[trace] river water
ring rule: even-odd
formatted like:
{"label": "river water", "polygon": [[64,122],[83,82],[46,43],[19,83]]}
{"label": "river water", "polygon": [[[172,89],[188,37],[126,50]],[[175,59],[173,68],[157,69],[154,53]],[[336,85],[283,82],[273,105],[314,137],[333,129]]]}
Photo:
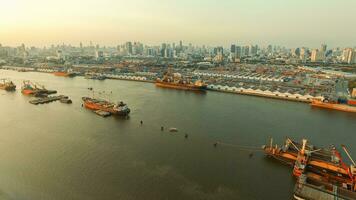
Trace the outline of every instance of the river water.
{"label": "river water", "polygon": [[[0,199],[24,199],[28,200],[49,199],[90,199],[108,200],[115,199],[150,200],[171,199],[175,200],[224,199],[291,199],[294,185],[292,171],[289,167],[268,159],[259,151],[253,152],[253,157],[248,156],[253,151],[240,149],[232,145],[241,145],[258,148],[267,143],[271,136],[280,145],[287,136],[297,140],[308,138],[315,145],[322,146],[346,144],[352,155],[356,156],[356,115],[342,112],[312,108],[308,104],[215,92],[199,93],[159,88],[150,83],[113,80],[98,81],[85,79],[81,77],[70,78],[56,77],[51,74],[0,70],[0,78],[9,78],[15,82],[18,88],[16,92],[0,91]],[[106,91],[100,96],[113,100],[122,100],[128,104],[131,109],[130,118],[114,117],[103,118],[81,107],[81,96],[93,95],[87,87],[93,87],[95,91]],[[30,80],[45,85],[47,89],[57,89],[59,94],[69,95],[74,104],[69,105],[56,102],[36,106],[28,103],[30,98],[21,94],[20,89],[23,80]],[[179,131],[175,133],[167,132],[168,127],[176,127]],[[231,145],[212,145],[217,141]],[[161,125],[166,127],[165,131],[160,130]],[[185,133],[190,136],[185,140]]]}

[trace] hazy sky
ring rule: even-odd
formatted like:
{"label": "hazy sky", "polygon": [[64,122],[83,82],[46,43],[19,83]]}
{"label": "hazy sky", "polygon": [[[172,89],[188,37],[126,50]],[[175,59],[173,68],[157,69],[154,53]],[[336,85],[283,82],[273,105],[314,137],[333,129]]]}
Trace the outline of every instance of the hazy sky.
{"label": "hazy sky", "polygon": [[104,45],[115,45],[130,40],[153,44],[183,40],[186,43],[217,45],[227,45],[233,42],[241,44],[254,43],[264,45],[271,43],[292,47],[301,46],[317,47],[324,42],[331,46],[356,46],[356,0],[0,0],[0,43],[13,46],[22,44],[41,46],[50,44],[67,43],[78,45],[81,40],[85,45],[92,41]]}

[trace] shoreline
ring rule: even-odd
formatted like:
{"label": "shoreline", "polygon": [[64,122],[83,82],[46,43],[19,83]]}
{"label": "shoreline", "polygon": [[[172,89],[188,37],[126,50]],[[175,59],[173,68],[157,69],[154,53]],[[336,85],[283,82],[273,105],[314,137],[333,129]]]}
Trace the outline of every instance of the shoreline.
{"label": "shoreline", "polygon": [[220,89],[208,88],[207,90],[215,92],[229,93],[232,94],[243,95],[259,97],[273,99],[283,100],[290,101],[298,102],[303,103],[311,103],[312,100],[310,99],[293,98],[291,97],[281,96],[271,95],[263,94],[256,92],[238,91],[231,91]]}
{"label": "shoreline", "polygon": [[[271,94],[261,93],[257,91],[248,91],[248,89],[241,89],[233,91],[225,89],[221,89],[215,88],[212,86],[208,86],[207,91],[219,92],[223,93],[227,93],[240,95],[244,95],[260,97],[265,98],[282,100],[298,102],[303,103],[311,103],[312,99],[313,98],[302,98],[295,96],[290,97],[290,96],[282,94]],[[119,75],[112,76],[109,75],[105,78],[112,80],[119,80],[128,81],[141,82],[154,84],[155,82],[156,81],[149,80],[130,78],[126,78],[118,77]],[[30,71],[22,71],[22,73],[25,72],[35,72],[42,73],[53,74],[53,72],[32,70]],[[2,68],[2,70],[6,70],[20,72],[14,69],[6,69]],[[85,77],[83,76],[79,75],[81,76],[79,77]],[[129,77],[131,76],[126,76]],[[316,98],[318,97],[313,97]]]}

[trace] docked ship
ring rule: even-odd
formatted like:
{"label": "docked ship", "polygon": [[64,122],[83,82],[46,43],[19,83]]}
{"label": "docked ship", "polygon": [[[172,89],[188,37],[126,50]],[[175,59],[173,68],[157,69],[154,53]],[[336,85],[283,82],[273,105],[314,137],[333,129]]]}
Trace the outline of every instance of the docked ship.
{"label": "docked ship", "polygon": [[353,105],[355,105],[354,100],[331,101],[327,99],[323,99],[325,100],[312,100],[312,101],[310,105],[314,107],[318,107],[323,108],[336,110],[340,111],[356,113],[356,106]]}
{"label": "docked ship", "polygon": [[263,148],[267,156],[275,159],[283,163],[291,165],[293,168],[293,175],[297,180],[293,198],[300,200],[308,199],[356,199],[356,165],[348,151],[343,144],[342,147],[351,162],[350,165],[345,162],[341,156],[341,154],[334,145],[329,148],[317,148],[316,146],[309,144],[307,140],[303,138],[302,143],[299,143],[287,138],[284,145],[280,146],[273,144],[273,140],[271,139],[270,144],[263,146]]}
{"label": "docked ship", "polygon": [[14,91],[16,88],[16,86],[13,82],[6,79],[1,79],[0,82],[0,89],[2,89],[8,91]]}
{"label": "docked ship", "polygon": [[120,115],[125,116],[129,114],[130,112],[130,110],[126,104],[122,102],[122,101],[117,104],[110,102],[105,100],[92,98],[88,97],[82,97],[82,99],[84,103],[85,108],[95,111],[104,111],[114,115]]}
{"label": "docked ship", "polygon": [[197,80],[194,82],[193,82],[188,79],[182,77],[181,74],[177,73],[169,74],[171,73],[165,73],[162,79],[158,78],[155,83],[156,86],[161,87],[177,89],[186,90],[199,91],[203,91],[207,89],[207,85],[202,81],[201,80]]}
{"label": "docked ship", "polygon": [[26,95],[41,96],[46,96],[48,95],[57,93],[57,91],[53,90],[47,90],[44,86],[34,83],[33,83],[30,81],[23,81],[23,84],[21,90],[22,94]]}
{"label": "docked ship", "polygon": [[70,70],[65,70],[67,71],[59,71],[52,73],[56,76],[68,77],[72,77],[76,76],[76,73],[75,73]]}

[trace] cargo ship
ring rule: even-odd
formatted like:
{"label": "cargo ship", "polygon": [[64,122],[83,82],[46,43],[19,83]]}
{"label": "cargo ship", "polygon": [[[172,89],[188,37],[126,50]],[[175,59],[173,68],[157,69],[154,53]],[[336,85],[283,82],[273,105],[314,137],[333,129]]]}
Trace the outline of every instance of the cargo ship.
{"label": "cargo ship", "polygon": [[130,110],[126,104],[122,102],[122,101],[117,104],[110,102],[105,100],[92,98],[88,97],[82,97],[82,99],[84,103],[85,108],[95,111],[99,111],[97,110],[108,112],[111,114],[116,115],[120,115],[125,116],[129,114],[130,112]]}
{"label": "cargo ship", "polygon": [[76,73],[75,73],[70,70],[66,70],[68,71],[59,71],[52,73],[56,76],[68,77],[72,77],[76,76]]}
{"label": "cargo ship", "polygon": [[306,139],[302,139],[302,143],[299,143],[287,138],[284,145],[280,146],[273,144],[273,139],[271,139],[270,144],[263,146],[263,148],[267,156],[281,162],[289,165],[293,167],[292,175],[297,179],[294,195],[294,199],[336,199],[356,199],[356,165],[348,151],[343,144],[342,147],[352,164],[348,165],[343,159],[340,153],[334,145],[329,148],[318,148],[313,145],[310,145]]}
{"label": "cargo ship", "polygon": [[8,91],[14,91],[16,88],[16,86],[13,82],[6,79],[1,79],[0,82],[0,89],[2,89]]}
{"label": "cargo ship", "polygon": [[310,105],[314,107],[318,107],[323,108],[336,110],[340,111],[356,113],[356,106],[352,106],[354,105],[354,101],[353,100],[349,100],[345,102],[338,102],[326,100],[324,99],[323,101],[317,100],[312,100],[312,101]]}
{"label": "cargo ship", "polygon": [[207,89],[207,85],[202,81],[201,80],[197,80],[194,82],[191,81],[187,79],[182,78],[181,74],[177,73],[175,73],[172,75],[168,73],[166,73],[163,77],[162,79],[158,78],[155,83],[156,86],[161,87],[176,89],[186,90],[199,91],[203,91]]}
{"label": "cargo ship", "polygon": [[33,83],[30,81],[23,81],[23,84],[21,90],[22,94],[26,95],[41,96],[46,96],[48,95],[57,93],[57,91],[53,90],[47,90],[44,86],[37,84]]}

